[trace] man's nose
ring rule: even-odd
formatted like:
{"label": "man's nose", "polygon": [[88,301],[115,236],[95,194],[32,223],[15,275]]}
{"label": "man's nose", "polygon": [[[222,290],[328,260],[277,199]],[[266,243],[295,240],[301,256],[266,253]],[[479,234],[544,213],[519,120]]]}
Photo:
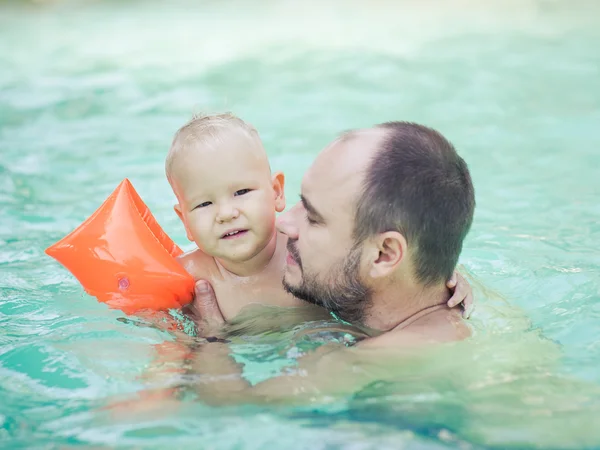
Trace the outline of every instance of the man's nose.
{"label": "man's nose", "polygon": [[234,207],[230,204],[224,204],[219,207],[216,219],[218,223],[222,223],[230,221],[239,217],[239,213],[238,209]]}
{"label": "man's nose", "polygon": [[290,210],[278,216],[276,223],[277,229],[282,233],[286,235],[291,239],[298,239],[299,231],[298,233],[298,228],[295,223],[295,214],[294,214],[296,207],[295,207]]}

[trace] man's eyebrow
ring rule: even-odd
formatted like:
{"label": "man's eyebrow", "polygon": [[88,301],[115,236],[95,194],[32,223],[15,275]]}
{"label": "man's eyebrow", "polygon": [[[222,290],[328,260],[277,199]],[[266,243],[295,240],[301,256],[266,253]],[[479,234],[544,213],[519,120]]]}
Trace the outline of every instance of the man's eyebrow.
{"label": "man's eyebrow", "polygon": [[306,199],[302,194],[300,195],[301,201],[304,207],[311,215],[316,216],[316,218],[323,220],[322,216],[309,201],[310,200]]}

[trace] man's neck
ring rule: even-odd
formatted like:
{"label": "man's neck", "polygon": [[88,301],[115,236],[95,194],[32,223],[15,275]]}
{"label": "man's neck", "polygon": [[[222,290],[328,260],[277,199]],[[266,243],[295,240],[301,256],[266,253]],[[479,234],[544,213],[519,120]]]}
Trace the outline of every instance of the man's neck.
{"label": "man's neck", "polygon": [[256,255],[249,259],[244,261],[238,262],[214,258],[220,270],[239,277],[249,277],[255,275],[264,271],[272,260],[273,260],[277,250],[282,250],[278,247],[285,247],[278,244],[279,238],[279,233],[274,232],[267,244]]}
{"label": "man's neck", "polygon": [[426,288],[418,285],[404,286],[391,284],[379,292],[374,294],[372,300],[372,305],[366,315],[364,324],[371,329],[382,331],[389,331],[395,328],[416,314],[435,305],[439,305],[448,301],[450,294],[445,285],[441,284]]}

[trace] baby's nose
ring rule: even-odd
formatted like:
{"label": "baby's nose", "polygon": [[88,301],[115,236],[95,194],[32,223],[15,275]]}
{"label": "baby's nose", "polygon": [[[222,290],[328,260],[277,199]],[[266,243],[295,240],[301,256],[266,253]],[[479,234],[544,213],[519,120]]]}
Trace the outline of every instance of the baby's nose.
{"label": "baby's nose", "polygon": [[217,217],[217,222],[221,223],[232,220],[239,217],[239,211],[235,208],[230,205],[222,205],[219,209]]}

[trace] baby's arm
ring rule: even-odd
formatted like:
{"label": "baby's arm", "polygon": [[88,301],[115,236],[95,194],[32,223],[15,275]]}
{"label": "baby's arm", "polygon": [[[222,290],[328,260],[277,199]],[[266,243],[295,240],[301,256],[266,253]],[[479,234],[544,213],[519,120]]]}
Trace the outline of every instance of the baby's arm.
{"label": "baby's arm", "polygon": [[[143,309],[137,311],[132,317],[122,318],[120,321],[143,327],[152,327],[167,331],[176,336],[180,337],[187,331],[180,321],[176,318],[176,314],[172,316],[171,311],[163,310]],[[199,250],[194,250],[175,258],[182,266],[195,280],[200,279],[207,279],[214,283],[214,272],[211,272],[211,268],[216,267],[213,259]],[[193,305],[189,305],[180,312],[187,315],[189,307]]]}
{"label": "baby's arm", "polygon": [[455,270],[451,278],[447,283],[447,287],[451,291],[452,295],[448,302],[448,306],[452,308],[458,305],[462,305],[463,309],[463,317],[468,320],[474,308],[474,298],[471,286],[461,273]]}
{"label": "baby's arm", "polygon": [[[199,249],[196,249],[178,256],[177,260],[182,266],[196,281],[200,279],[205,280],[210,280],[215,290],[221,291],[223,299],[234,298],[221,290],[225,283],[214,258],[208,255]],[[194,301],[183,308],[183,313],[192,319],[196,320],[194,313]]]}
{"label": "baby's arm", "polygon": [[203,277],[213,278],[215,273],[218,273],[218,269],[215,262],[214,258],[208,255],[199,249],[195,249],[177,257],[176,259],[187,272],[191,274],[194,280],[203,279]]}

